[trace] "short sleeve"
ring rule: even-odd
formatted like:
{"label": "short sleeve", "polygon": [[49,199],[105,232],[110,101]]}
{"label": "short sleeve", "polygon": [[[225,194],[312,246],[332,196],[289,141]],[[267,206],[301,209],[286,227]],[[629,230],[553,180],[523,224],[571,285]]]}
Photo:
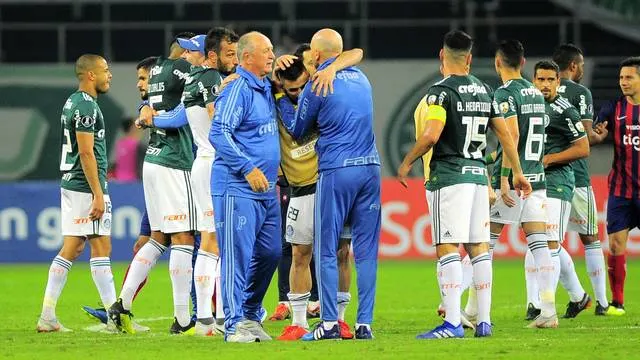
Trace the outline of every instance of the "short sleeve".
{"label": "short sleeve", "polygon": [[593,100],[591,92],[589,89],[583,87],[581,91],[578,95],[578,106],[577,106],[580,116],[582,120],[593,120],[594,113],[593,106]]}
{"label": "short sleeve", "polygon": [[563,115],[565,116],[566,120],[566,126],[563,126],[563,133],[571,143],[581,138],[586,136],[584,125],[583,126],[581,116],[577,108],[572,107],[565,110]]}
{"label": "short sleeve", "polygon": [[73,114],[73,123],[76,131],[87,132],[94,132],[96,120],[98,115],[96,105],[93,101],[82,101],[75,106]]}
{"label": "short sleeve", "polygon": [[200,82],[203,88],[203,96],[204,104],[206,105],[215,101],[219,94],[219,89],[221,82],[221,78],[217,72],[213,70],[208,70],[200,77]]}
{"label": "short sleeve", "polygon": [[494,97],[494,101],[497,105],[499,110],[500,116],[505,117],[503,118],[508,118],[512,116],[516,116],[517,114],[516,108],[517,108],[515,100],[513,96],[506,91],[502,89],[498,89],[495,93]]}

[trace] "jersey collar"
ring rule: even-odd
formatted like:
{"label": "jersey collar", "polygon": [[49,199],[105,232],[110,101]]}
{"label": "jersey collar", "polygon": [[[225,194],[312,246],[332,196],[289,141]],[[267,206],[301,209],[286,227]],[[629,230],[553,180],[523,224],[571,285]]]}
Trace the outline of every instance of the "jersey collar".
{"label": "jersey collar", "polygon": [[269,80],[265,77],[261,80],[254,74],[242,68],[241,66],[237,66],[236,73],[242,77],[246,80],[249,86],[255,89],[263,91],[270,89],[270,84]]}
{"label": "jersey collar", "polygon": [[336,57],[331,57],[323,62],[317,69],[318,71],[323,69],[330,65],[331,64],[336,60]]}

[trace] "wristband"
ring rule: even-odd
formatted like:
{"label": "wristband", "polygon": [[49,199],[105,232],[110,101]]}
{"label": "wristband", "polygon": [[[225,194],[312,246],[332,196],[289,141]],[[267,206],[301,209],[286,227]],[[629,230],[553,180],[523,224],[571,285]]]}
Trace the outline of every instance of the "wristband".
{"label": "wristband", "polygon": [[511,173],[511,169],[509,168],[501,168],[501,176],[506,177],[508,177]]}

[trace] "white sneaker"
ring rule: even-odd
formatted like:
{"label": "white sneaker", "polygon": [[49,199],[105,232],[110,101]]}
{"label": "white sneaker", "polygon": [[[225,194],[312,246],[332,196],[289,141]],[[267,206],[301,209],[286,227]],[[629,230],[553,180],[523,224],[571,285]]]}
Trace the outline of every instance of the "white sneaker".
{"label": "white sneaker", "polygon": [[272,337],[267,334],[264,330],[262,326],[259,322],[250,320],[244,320],[236,325],[236,329],[241,328],[246,330],[259,339],[259,341],[269,341],[273,340]]}
{"label": "white sneaker", "polygon": [[461,310],[460,313],[461,318],[461,322],[463,326],[464,327],[472,329],[475,329],[475,325],[477,322],[477,315],[471,315],[467,313],[463,310]]}
{"label": "white sneaker", "polygon": [[529,328],[557,328],[559,325],[558,318],[556,314],[554,314],[554,315],[546,317],[546,316],[539,315],[534,321],[527,326]]}
{"label": "white sneaker", "polygon": [[201,323],[200,321],[197,321],[195,325],[195,331],[194,335],[199,336],[211,336],[215,335],[214,324],[209,324],[209,325]]}
{"label": "white sneaker", "polygon": [[237,325],[236,326],[236,332],[233,334],[227,335],[225,340],[226,342],[241,343],[250,343],[259,342],[259,338],[254,335],[247,330]]}
{"label": "white sneaker", "polygon": [[65,327],[56,319],[50,320],[46,320],[42,318],[39,318],[37,325],[37,331],[40,332],[72,332],[72,330]]}
{"label": "white sneaker", "polygon": [[136,333],[137,332],[148,332],[150,331],[150,327],[142,325],[132,320],[132,326]]}
{"label": "white sneaker", "polygon": [[214,325],[214,330],[216,334],[223,335],[225,334],[225,327],[224,323],[220,324],[216,323]]}

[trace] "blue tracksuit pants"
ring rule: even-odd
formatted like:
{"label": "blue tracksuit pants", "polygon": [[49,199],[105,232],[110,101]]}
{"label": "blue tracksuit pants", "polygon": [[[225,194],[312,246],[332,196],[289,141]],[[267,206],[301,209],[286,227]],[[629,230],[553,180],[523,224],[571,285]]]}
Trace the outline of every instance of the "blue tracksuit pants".
{"label": "blue tracksuit pants", "polygon": [[338,317],[337,303],[338,281],[337,259],[336,254],[341,231],[348,218],[350,219],[352,228],[352,244],[357,274],[358,302],[357,323],[372,324],[375,298],[377,263],[381,217],[380,191],[381,187],[380,167],[372,165],[338,168],[320,172],[316,193],[314,253],[321,309],[321,319],[325,321],[337,321]]}
{"label": "blue tracksuit pants", "polygon": [[214,214],[221,258],[221,284],[225,318],[225,328],[228,334],[235,334],[235,324],[245,319],[260,321],[260,313],[262,302],[281,255],[281,224],[280,207],[277,198],[262,200],[227,195],[213,197]]}

